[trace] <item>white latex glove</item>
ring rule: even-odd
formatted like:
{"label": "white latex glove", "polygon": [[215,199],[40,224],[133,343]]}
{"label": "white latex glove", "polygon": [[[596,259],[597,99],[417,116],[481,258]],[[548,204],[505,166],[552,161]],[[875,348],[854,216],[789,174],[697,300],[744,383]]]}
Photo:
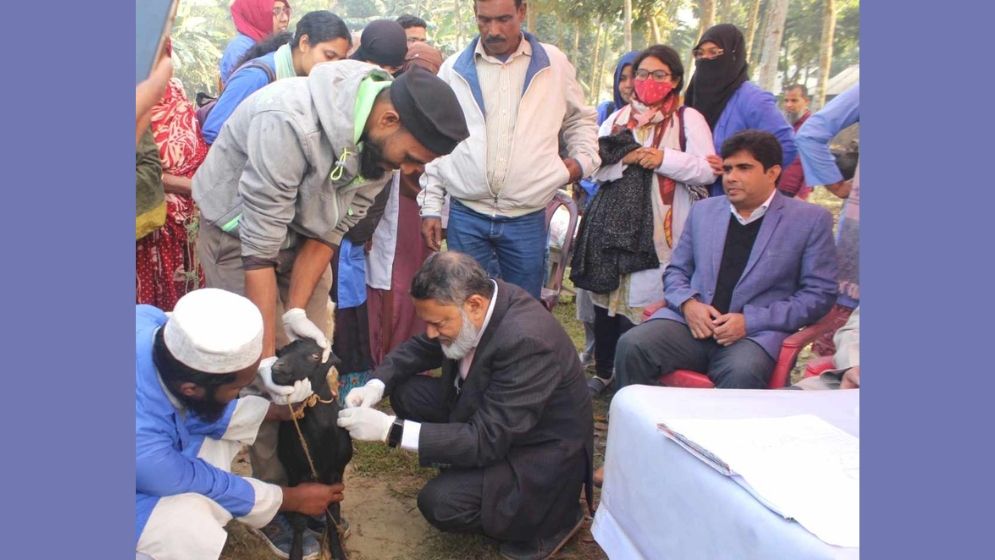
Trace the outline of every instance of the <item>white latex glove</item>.
{"label": "white latex glove", "polygon": [[379,403],[382,399],[385,388],[384,383],[376,378],[367,382],[364,386],[355,388],[351,390],[346,397],[346,408],[360,407],[369,408]]}
{"label": "white latex glove", "polygon": [[322,361],[327,361],[329,355],[330,347],[329,343],[322,330],[315,325],[312,321],[307,318],[305,311],[301,308],[294,308],[287,311],[283,314],[282,319],[285,331],[288,337],[291,341],[303,338],[308,338],[312,339],[324,350]]}
{"label": "white latex glove", "polygon": [[361,441],[386,441],[392,424],[396,417],[372,408],[359,407],[343,409],[338,412],[337,426],[348,430],[352,438]]}
{"label": "white latex glove", "polygon": [[296,381],[293,386],[280,385],[273,382],[271,369],[277,358],[275,356],[263,359],[258,367],[258,374],[263,381],[264,387],[270,395],[272,402],[282,405],[300,402],[310,396],[313,392],[311,386],[310,380],[307,379]]}

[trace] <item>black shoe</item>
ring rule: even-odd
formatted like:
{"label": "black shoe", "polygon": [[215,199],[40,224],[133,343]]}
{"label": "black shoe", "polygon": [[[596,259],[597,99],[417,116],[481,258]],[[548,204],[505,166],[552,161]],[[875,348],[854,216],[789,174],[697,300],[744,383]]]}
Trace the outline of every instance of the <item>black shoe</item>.
{"label": "black shoe", "polygon": [[583,509],[578,506],[577,522],[549,537],[537,539],[533,541],[526,542],[506,541],[499,544],[499,552],[502,557],[509,560],[544,560],[551,557],[567,544],[583,525],[585,518]]}
{"label": "black shoe", "polygon": [[587,383],[589,389],[592,397],[596,397],[605,391],[612,383],[612,378],[607,379],[597,376],[592,376]]}

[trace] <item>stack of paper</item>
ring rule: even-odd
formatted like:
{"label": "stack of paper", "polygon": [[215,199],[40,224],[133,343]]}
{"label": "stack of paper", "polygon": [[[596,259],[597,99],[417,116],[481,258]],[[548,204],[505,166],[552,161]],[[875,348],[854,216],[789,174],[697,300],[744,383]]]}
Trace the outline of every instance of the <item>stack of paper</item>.
{"label": "stack of paper", "polygon": [[786,518],[794,519],[823,541],[836,546],[859,547],[859,440],[816,416],[798,415],[783,417],[743,419],[671,419],[658,426],[671,439],[720,472],[734,479],[769,508]]}

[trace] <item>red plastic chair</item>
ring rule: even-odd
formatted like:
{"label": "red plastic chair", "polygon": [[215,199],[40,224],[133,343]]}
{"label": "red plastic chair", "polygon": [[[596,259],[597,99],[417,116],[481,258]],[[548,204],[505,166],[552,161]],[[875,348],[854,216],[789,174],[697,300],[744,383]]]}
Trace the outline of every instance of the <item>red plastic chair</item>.
{"label": "red plastic chair", "polygon": [[803,375],[804,378],[814,377],[820,375],[824,372],[835,368],[834,356],[819,356],[810,360],[806,365]]}
{"label": "red plastic chair", "polygon": [[[790,373],[796,363],[800,351],[806,346],[825,333],[830,332],[838,328],[837,319],[833,310],[816,322],[787,337],[782,344],[781,349],[768,385],[768,389],[777,389],[785,387],[789,381]],[[680,369],[659,377],[658,381],[661,385],[673,387],[698,388],[714,388],[715,386],[705,374],[689,370]],[[644,311],[644,319],[650,316],[663,305],[653,304]]]}
{"label": "red plastic chair", "polygon": [[548,233],[553,216],[560,206],[566,207],[569,213],[568,225],[564,241],[557,257],[551,250],[550,257],[553,267],[546,285],[541,288],[541,303],[551,312],[558,301],[566,268],[569,264],[571,256],[572,245],[578,219],[578,209],[571,196],[565,190],[558,190],[546,208],[545,214],[546,222],[546,229]]}

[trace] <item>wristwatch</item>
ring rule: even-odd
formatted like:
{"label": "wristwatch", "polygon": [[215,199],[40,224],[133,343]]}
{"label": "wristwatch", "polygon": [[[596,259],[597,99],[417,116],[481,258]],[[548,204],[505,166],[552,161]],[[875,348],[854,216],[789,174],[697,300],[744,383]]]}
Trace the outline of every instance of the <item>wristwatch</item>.
{"label": "wristwatch", "polygon": [[402,437],[404,425],[404,420],[400,418],[395,418],[388,432],[387,443],[391,448],[399,447]]}

